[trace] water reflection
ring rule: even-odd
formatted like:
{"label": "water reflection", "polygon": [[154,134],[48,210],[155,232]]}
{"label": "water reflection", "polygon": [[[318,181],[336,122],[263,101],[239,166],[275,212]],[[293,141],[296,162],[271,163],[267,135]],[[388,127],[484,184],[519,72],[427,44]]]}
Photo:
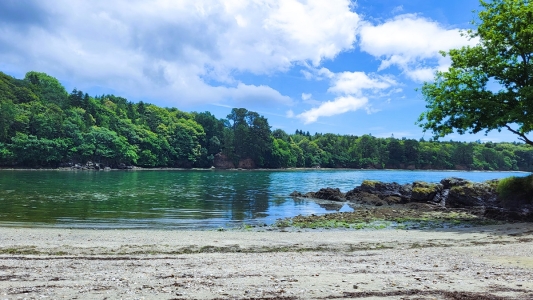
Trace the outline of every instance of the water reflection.
{"label": "water reflection", "polygon": [[511,176],[522,176],[528,173],[492,172],[431,172],[385,171],[323,170],[291,171],[161,171],[70,172],[54,171],[0,171],[0,219],[3,225],[59,226],[90,228],[205,228],[243,224],[273,223],[276,219],[298,215],[320,214],[330,211],[350,211],[349,207],[341,203],[312,201],[307,199],[294,199],[287,196],[293,191],[314,191],[322,187],[339,187],[344,193],[367,179],[404,183],[419,180],[437,182],[445,177],[456,176],[478,181]]}

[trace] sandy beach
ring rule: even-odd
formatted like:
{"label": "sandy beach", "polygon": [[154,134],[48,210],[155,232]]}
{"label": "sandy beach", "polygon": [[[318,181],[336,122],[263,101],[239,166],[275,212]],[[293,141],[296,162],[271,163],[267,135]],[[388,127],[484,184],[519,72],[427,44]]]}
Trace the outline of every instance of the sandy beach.
{"label": "sandy beach", "polygon": [[519,223],[447,230],[373,230],[245,231],[88,230],[0,227],[0,299],[334,299],[353,298],[376,299],[533,299],[533,224]]}

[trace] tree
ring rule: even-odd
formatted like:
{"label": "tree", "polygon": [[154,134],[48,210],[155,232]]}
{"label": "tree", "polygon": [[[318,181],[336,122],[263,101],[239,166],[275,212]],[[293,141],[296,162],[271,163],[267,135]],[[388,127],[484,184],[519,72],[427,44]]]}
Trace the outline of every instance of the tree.
{"label": "tree", "polygon": [[57,79],[44,73],[41,73],[32,71],[27,73],[24,80],[27,82],[29,82],[32,88],[42,101],[47,102],[54,103],[61,107],[65,105],[67,100],[68,94],[65,89]]}
{"label": "tree", "polygon": [[461,134],[506,129],[517,135],[519,139],[530,145],[533,143],[526,135],[533,130],[533,67],[533,5],[527,0],[499,0],[487,1],[479,0],[484,9],[478,13],[479,20],[472,22],[477,26],[477,30],[470,30],[465,33],[472,41],[479,40],[476,46],[467,46],[460,49],[454,49],[442,54],[451,58],[452,64],[448,71],[437,72],[433,82],[423,84],[422,93],[427,103],[427,111],[420,116],[418,123],[424,130],[430,130],[439,138],[456,131]]}

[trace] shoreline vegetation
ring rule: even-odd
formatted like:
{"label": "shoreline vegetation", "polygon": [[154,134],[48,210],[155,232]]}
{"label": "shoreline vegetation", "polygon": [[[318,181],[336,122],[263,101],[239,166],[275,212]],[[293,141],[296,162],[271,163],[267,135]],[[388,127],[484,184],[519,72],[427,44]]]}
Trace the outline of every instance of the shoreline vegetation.
{"label": "shoreline vegetation", "polygon": [[122,169],[118,168],[98,169],[78,168],[67,167],[47,168],[11,167],[0,166],[0,170],[13,171],[156,171],[160,170],[163,171],[167,170],[184,171],[263,171],[337,171],[335,170],[342,171],[344,170],[349,171],[410,171],[414,172],[418,171],[425,172],[478,172],[490,173],[492,172],[496,173],[500,172],[513,173],[526,173],[530,175],[531,171],[512,170],[468,170],[446,169],[396,169],[392,168],[388,169],[383,169],[345,168],[324,168],[304,167],[272,168],[256,168],[252,169],[240,168],[224,169],[212,167],[208,168],[158,167],[143,167],[133,166],[129,168]]}
{"label": "shoreline vegetation", "polygon": [[69,94],[57,79],[47,74],[31,71],[20,80],[0,72],[0,166],[4,168],[47,168],[76,167],[124,169],[136,167],[149,168],[186,168],[251,169],[314,168],[385,169],[533,171],[533,148],[523,143],[494,143],[421,140],[394,137],[380,138],[367,134],[359,136],[324,133],[311,133],[299,130],[289,134],[280,129],[273,130],[265,117],[244,108],[235,108],[224,118],[218,119],[209,112],[183,112],[176,108],[166,108],[143,102],[134,103],[115,95],[92,96],[75,89]]}

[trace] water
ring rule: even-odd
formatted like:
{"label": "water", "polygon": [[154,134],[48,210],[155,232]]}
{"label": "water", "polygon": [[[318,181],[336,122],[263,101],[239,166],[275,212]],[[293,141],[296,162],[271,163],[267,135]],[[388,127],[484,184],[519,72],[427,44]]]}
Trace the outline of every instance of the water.
{"label": "water", "polygon": [[273,224],[277,219],[297,215],[321,214],[331,211],[351,211],[347,205],[333,205],[306,199],[294,199],[288,196],[294,189],[302,192],[315,191],[323,187],[338,187],[344,192],[351,190],[365,180],[378,180],[388,182],[408,183],[419,180],[437,182],[446,177],[455,176],[478,182],[498,178],[526,175],[530,173],[496,172],[393,171],[333,170],[279,171],[186,171],[178,170],[93,172],[89,171],[16,171],[2,170],[0,174],[0,226],[37,226],[79,228],[97,228],[202,229],[239,226],[245,224]]}

